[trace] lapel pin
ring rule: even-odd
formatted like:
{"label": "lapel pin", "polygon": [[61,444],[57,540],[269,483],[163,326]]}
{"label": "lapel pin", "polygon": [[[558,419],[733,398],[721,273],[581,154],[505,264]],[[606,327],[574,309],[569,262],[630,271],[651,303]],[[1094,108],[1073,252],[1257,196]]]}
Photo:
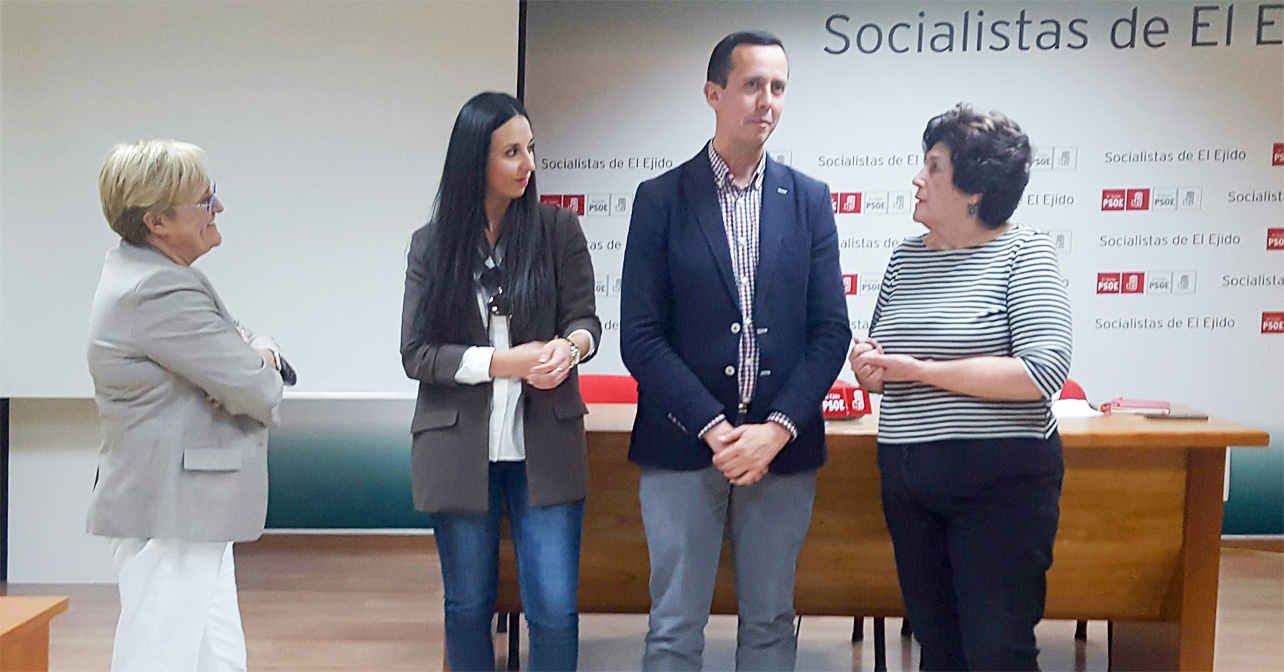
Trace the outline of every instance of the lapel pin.
{"label": "lapel pin", "polygon": [[784,195],[788,193],[788,190],[783,188],[778,188],[777,190],[779,194]]}

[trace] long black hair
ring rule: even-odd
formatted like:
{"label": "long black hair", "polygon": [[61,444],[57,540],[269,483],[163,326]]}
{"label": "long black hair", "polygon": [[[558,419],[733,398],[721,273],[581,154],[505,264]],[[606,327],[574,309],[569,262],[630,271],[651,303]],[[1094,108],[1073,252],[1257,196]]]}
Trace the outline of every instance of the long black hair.
{"label": "long black hair", "polygon": [[[489,244],[484,234],[489,226],[485,208],[488,164],[493,132],[516,116],[529,117],[521,103],[508,94],[488,91],[475,96],[465,103],[454,123],[428,233],[424,260],[429,282],[417,318],[418,331],[429,343],[470,343],[467,325],[478,311],[474,273],[482,269]],[[529,331],[537,314],[553,305],[546,235],[538,214],[538,197],[533,173],[522,196],[510,202],[496,245],[502,247],[499,264],[503,276],[502,288],[511,305],[513,331]]]}

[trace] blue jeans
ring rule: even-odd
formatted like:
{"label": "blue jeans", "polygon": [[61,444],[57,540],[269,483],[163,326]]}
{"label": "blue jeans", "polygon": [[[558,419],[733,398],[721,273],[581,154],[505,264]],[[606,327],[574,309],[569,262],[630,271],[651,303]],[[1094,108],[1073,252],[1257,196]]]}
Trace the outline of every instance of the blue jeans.
{"label": "blue jeans", "polygon": [[495,669],[491,627],[497,597],[499,541],[502,506],[506,501],[517,559],[521,602],[530,630],[529,668],[534,671],[576,669],[578,656],[578,623],[577,596],[581,534],[585,501],[545,507],[530,507],[524,461],[490,463],[488,492],[489,500],[487,513],[434,513],[432,517],[443,576],[447,660],[452,671],[464,672]]}

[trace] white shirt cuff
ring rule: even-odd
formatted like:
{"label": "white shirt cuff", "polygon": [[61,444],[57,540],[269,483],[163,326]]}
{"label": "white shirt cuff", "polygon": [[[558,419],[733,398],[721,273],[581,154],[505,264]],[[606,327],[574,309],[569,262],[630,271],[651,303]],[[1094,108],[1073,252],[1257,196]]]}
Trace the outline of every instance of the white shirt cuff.
{"label": "white shirt cuff", "polygon": [[596,346],[592,333],[585,329],[577,329],[568,334],[567,337],[579,333],[584,334],[587,338],[589,345],[588,351],[581,354],[581,359],[585,359],[594,353]]}
{"label": "white shirt cuff", "polygon": [[459,368],[454,377],[455,382],[461,384],[477,384],[492,381],[489,371],[495,348],[488,346],[474,346],[466,349],[462,357]]}

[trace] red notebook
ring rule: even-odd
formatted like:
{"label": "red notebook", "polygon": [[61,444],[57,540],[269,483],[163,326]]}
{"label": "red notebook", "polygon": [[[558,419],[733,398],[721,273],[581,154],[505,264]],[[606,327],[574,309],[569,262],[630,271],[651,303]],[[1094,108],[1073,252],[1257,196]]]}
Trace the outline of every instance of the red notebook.
{"label": "red notebook", "polygon": [[1125,398],[1121,397],[1101,405],[1100,410],[1104,413],[1124,413],[1154,415],[1167,415],[1172,411],[1169,401]]}

